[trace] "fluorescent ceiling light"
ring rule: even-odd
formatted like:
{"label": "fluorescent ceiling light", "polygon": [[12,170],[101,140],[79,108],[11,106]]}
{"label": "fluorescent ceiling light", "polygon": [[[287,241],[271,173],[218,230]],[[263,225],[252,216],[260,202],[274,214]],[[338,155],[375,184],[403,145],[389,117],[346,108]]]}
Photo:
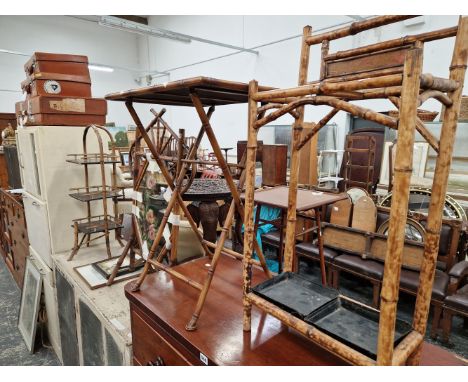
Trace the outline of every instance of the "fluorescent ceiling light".
{"label": "fluorescent ceiling light", "polygon": [[169,31],[163,31],[138,23],[126,20],[111,16],[102,16],[99,21],[99,25],[121,30],[135,33],[143,35],[148,35],[161,38],[165,38],[175,40],[181,42],[188,43],[192,42],[190,38],[181,36],[176,34]]}
{"label": "fluorescent ceiling light", "polygon": [[110,72],[114,72],[114,68],[100,65],[93,64],[89,64],[88,67],[91,70],[95,71]]}

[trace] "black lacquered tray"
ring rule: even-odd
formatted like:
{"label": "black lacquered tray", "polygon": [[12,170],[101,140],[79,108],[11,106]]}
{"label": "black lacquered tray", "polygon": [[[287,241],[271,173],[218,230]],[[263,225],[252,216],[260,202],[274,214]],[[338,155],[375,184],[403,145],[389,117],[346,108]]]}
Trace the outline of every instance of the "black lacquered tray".
{"label": "black lacquered tray", "polygon": [[[313,312],[305,318],[306,322],[316,327],[325,333],[347,345],[357,350],[371,358],[376,359],[377,353],[377,346],[379,323],[379,311],[351,301],[340,296]],[[405,321],[397,319],[395,328],[394,345],[397,345],[411,330],[411,325]]]}
{"label": "black lacquered tray", "polygon": [[298,274],[290,272],[285,272],[266,281],[252,288],[253,292],[265,299],[297,317],[302,319],[318,308],[337,298],[338,294],[337,290],[327,287],[321,285],[310,281]]}

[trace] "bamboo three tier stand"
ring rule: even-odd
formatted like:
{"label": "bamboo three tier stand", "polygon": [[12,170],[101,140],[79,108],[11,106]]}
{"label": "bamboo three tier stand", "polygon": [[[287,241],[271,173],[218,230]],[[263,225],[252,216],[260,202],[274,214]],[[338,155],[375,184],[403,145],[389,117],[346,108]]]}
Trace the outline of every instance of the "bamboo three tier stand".
{"label": "bamboo three tier stand", "polygon": [[[249,83],[249,118],[246,172],[245,223],[243,271],[244,285],[244,331],[250,331],[252,305],[272,315],[326,349],[353,364],[362,365],[418,365],[426,328],[439,244],[442,215],[467,62],[468,46],[468,17],[460,18],[458,26],[392,40],[334,53],[329,52],[330,41],[409,18],[414,16],[380,16],[323,34],[313,35],[311,27],[304,27],[299,74],[299,87],[261,92],[256,81]],[[292,129],[292,142],[289,193],[289,203],[284,258],[286,271],[293,270],[293,253],[295,245],[296,199],[298,183],[299,151],[339,110],[398,130],[398,137],[394,181],[394,196],[391,207],[389,232],[381,297],[377,357],[376,361],[342,343],[251,292],[252,257],[254,238],[254,198],[255,164],[258,129],[287,113],[296,113]],[[427,222],[424,255],[411,332],[394,349],[394,337],[404,234],[407,211],[415,129],[419,132],[436,151],[437,159]],[[422,73],[424,43],[456,36],[448,80]],[[416,108],[431,97],[445,105],[441,134],[438,139],[429,132],[416,114]],[[304,122],[304,109],[305,105],[326,105],[333,108],[323,119],[316,123],[309,133],[301,139],[301,133]],[[369,99],[389,99],[399,110],[399,118],[393,118],[350,102]],[[312,82],[307,81],[310,46],[321,44],[320,80]]]}
{"label": "bamboo three tier stand", "polygon": [[[79,154],[68,154],[67,162],[82,165],[84,169],[85,187],[71,189],[70,197],[87,204],[87,217],[73,220],[74,236],[74,246],[68,260],[71,261],[85,242],[88,247],[90,242],[104,237],[105,239],[108,259],[112,257],[110,246],[110,232],[122,227],[117,215],[117,200],[120,194],[119,190],[116,186],[115,173],[116,175],[116,164],[120,162],[120,158],[115,151],[115,145],[112,136],[106,128],[98,125],[91,125],[86,127],[83,133],[83,153]],[[89,173],[89,166],[96,166],[100,167],[101,185],[95,186],[90,184]],[[88,153],[87,138],[90,131],[93,131],[98,141],[99,153]],[[103,215],[93,215],[92,210],[92,202],[99,200],[102,204]],[[101,133],[105,134],[108,138],[111,146],[111,153],[105,153]],[[106,180],[106,166],[112,165],[112,172],[110,175],[110,186]],[[113,215],[108,213],[108,199],[112,199],[113,203]],[[116,231],[116,238],[122,246],[122,243]],[[90,237],[97,234],[99,235],[93,238]],[[81,239],[78,238],[81,233]]]}

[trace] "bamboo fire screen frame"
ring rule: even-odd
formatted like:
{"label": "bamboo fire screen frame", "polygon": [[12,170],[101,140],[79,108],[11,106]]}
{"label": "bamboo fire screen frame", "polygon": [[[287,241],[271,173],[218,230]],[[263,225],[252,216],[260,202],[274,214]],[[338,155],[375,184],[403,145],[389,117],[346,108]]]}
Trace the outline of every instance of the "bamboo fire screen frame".
{"label": "bamboo fire screen frame", "polygon": [[[186,156],[184,157],[179,143],[177,161],[177,170],[175,176],[171,175],[165,163],[167,159],[154,143],[148,133],[151,129],[161,119],[162,111],[158,114],[153,111],[154,117],[145,129],[133,105],[134,99],[130,96],[123,98],[117,93],[106,96],[107,99],[124,100],[127,108],[137,127],[135,138],[137,142],[143,139],[160,169],[166,182],[171,189],[172,193],[149,253],[143,271],[133,285],[132,291],[138,291],[151,268],[164,271],[196,289],[200,292],[195,310],[185,329],[193,332],[197,327],[197,323],[204,305],[221,254],[231,256],[241,260],[243,255],[224,246],[229,231],[232,225],[236,209],[243,222],[244,208],[240,195],[245,179],[245,155],[239,164],[231,164],[227,163],[211,126],[210,119],[215,109],[213,105],[205,112],[202,98],[195,89],[189,89],[189,103],[168,103],[170,104],[194,107],[202,124],[195,140],[191,145]],[[182,198],[183,190],[183,181],[189,168],[194,164],[203,164],[207,162],[196,158],[198,149],[205,134],[209,141],[215,154],[217,162],[209,162],[209,164],[219,166],[227,183],[233,198],[221,233],[216,243],[204,240]],[[203,284],[184,275],[171,268],[171,266],[163,264],[162,261],[168,250],[167,245],[163,246],[155,259],[157,248],[163,236],[164,229],[172,211],[176,216],[183,212],[203,249],[206,255],[211,259],[210,265],[207,269],[207,274]],[[250,263],[262,267],[267,277],[271,279],[271,275],[260,247],[254,237],[253,244],[260,260],[249,259]],[[228,167],[234,167],[243,169],[237,186]],[[170,239],[172,249],[177,243],[177,223],[174,221]],[[138,168],[138,161],[134,161],[134,176],[141,175],[142,169]],[[208,80],[213,83],[222,86],[225,81],[213,79]],[[179,142],[183,142],[184,131],[180,130]],[[245,98],[247,101],[247,84],[239,84],[245,87]],[[138,142],[135,146],[135,151],[138,150]],[[177,80],[171,85],[177,85]]]}
{"label": "bamboo fire screen frame", "polygon": [[[272,315],[323,347],[351,363],[361,365],[419,365],[421,349],[426,328],[439,244],[443,205],[445,199],[453,146],[467,62],[468,40],[468,17],[461,17],[458,26],[400,38],[344,51],[329,53],[329,41],[406,19],[414,16],[380,16],[329,32],[313,36],[311,26],[304,27],[299,72],[299,86],[294,88],[258,92],[258,83],[252,80],[249,85],[249,97],[248,136],[246,170],[245,223],[243,276],[244,280],[244,331],[250,331],[252,304]],[[252,259],[254,231],[253,209],[254,199],[255,162],[258,130],[266,124],[292,111],[297,113],[292,130],[291,165],[285,250],[285,271],[292,271],[296,217],[296,198],[298,182],[299,150],[339,111],[344,111],[398,130],[398,138],[394,180],[394,193],[399,196],[392,201],[388,242],[381,298],[377,357],[376,361],[345,345],[263,299],[251,292]],[[423,263],[420,272],[420,286],[418,290],[413,320],[413,330],[394,350],[393,346],[405,225],[407,213],[414,135],[415,129],[422,135],[438,154],[427,221]],[[426,42],[456,36],[448,80],[422,73],[423,44]],[[379,69],[373,68],[368,71],[349,71],[344,75],[332,77],[328,73],[329,64],[348,58],[369,60],[373,53],[391,52],[408,47],[400,67]],[[434,98],[446,106],[439,140],[429,132],[416,114],[417,107],[430,98]],[[327,105],[332,107],[331,111],[313,127],[309,134],[301,139],[305,105]],[[399,118],[395,118],[349,103],[354,100],[378,99],[388,99],[399,108]],[[321,58],[320,81],[307,82],[310,46],[321,44]],[[270,109],[274,109],[267,116],[263,114]]]}

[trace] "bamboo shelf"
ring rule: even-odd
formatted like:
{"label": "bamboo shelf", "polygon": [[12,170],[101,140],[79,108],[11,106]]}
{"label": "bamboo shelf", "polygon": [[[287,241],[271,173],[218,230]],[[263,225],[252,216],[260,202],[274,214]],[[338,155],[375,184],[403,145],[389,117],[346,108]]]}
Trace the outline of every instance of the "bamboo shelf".
{"label": "bamboo shelf", "polygon": [[[414,16],[380,16],[332,31],[312,36],[311,26],[304,26],[300,62],[298,87],[284,89],[260,90],[255,79],[249,83],[249,117],[245,189],[245,226],[243,258],[244,300],[243,326],[245,331],[251,331],[251,311],[254,306],[273,316],[324,348],[354,365],[419,365],[422,344],[426,330],[436,263],[443,210],[468,56],[468,17],[460,17],[458,26],[390,40],[334,53],[329,53],[329,42],[370,29],[401,21]],[[290,182],[289,186],[287,223],[284,254],[285,272],[292,272],[294,258],[299,162],[299,150],[341,110],[367,120],[376,122],[398,130],[398,138],[391,209],[388,236],[383,256],[385,260],[379,317],[376,359],[371,358],[252,292],[252,259],[254,248],[254,201],[255,165],[258,129],[288,113],[294,117],[291,136]],[[403,252],[415,131],[419,132],[438,154],[427,221],[422,263],[418,266],[420,278],[411,331],[395,346],[395,326]],[[456,36],[448,79],[422,73],[424,43]],[[431,97],[445,106],[440,137],[434,137],[417,115],[417,109]],[[327,105],[332,109],[303,136],[305,106]],[[398,110],[398,117],[382,114],[352,102],[387,98]],[[308,81],[310,45],[321,44],[321,56],[320,75],[317,81]]]}
{"label": "bamboo shelf", "polygon": [[[108,215],[102,215],[98,216],[95,216],[89,219],[85,218],[73,221],[77,223],[77,228],[79,233],[82,233],[87,235],[97,233],[114,230],[122,227],[119,221],[112,216]],[[78,223],[83,220],[85,222]]]}
{"label": "bamboo shelf", "polygon": [[93,153],[91,154],[69,154],[66,156],[70,157],[66,160],[67,162],[82,165],[97,165],[102,163],[107,164],[116,164],[121,162],[120,156],[114,154],[110,154],[104,153],[101,160],[101,153]]}
{"label": "bamboo shelf", "polygon": [[[86,203],[87,209],[87,217],[73,220],[74,236],[74,245],[68,260],[72,260],[83,244],[89,245],[90,242],[104,237],[106,242],[107,256],[111,258],[110,242],[109,238],[110,232],[122,227],[119,221],[117,213],[117,201],[120,196],[120,191],[116,186],[116,163],[120,163],[120,157],[116,153],[114,140],[108,130],[104,127],[96,125],[91,125],[86,127],[83,133],[83,153],[79,154],[68,154],[67,162],[83,166],[84,174],[85,186],[71,189],[69,196],[81,202]],[[94,166],[99,165],[101,178],[101,185],[97,186],[90,186],[89,171],[88,166]],[[90,131],[94,132],[99,148],[99,153],[88,153],[88,140]],[[103,213],[102,215],[92,216],[91,209],[92,211],[91,203],[101,201]],[[103,140],[101,134],[104,134],[109,140],[111,147],[111,153],[104,152]],[[107,185],[106,174],[106,165],[112,167],[110,176],[110,186]],[[113,217],[108,212],[108,199],[112,199],[113,205]],[[121,246],[123,246],[117,231],[115,235]],[[90,238],[94,234],[102,234],[96,237]],[[83,236],[79,238],[80,233]]]}
{"label": "bamboo shelf", "polygon": [[104,198],[116,198],[121,196],[121,191],[117,189],[113,189],[107,186],[106,187],[105,192],[102,186],[90,186],[88,190],[84,187],[81,188],[71,189],[71,191],[77,191],[68,195],[73,198],[82,202],[87,202],[97,200],[101,200]]}

